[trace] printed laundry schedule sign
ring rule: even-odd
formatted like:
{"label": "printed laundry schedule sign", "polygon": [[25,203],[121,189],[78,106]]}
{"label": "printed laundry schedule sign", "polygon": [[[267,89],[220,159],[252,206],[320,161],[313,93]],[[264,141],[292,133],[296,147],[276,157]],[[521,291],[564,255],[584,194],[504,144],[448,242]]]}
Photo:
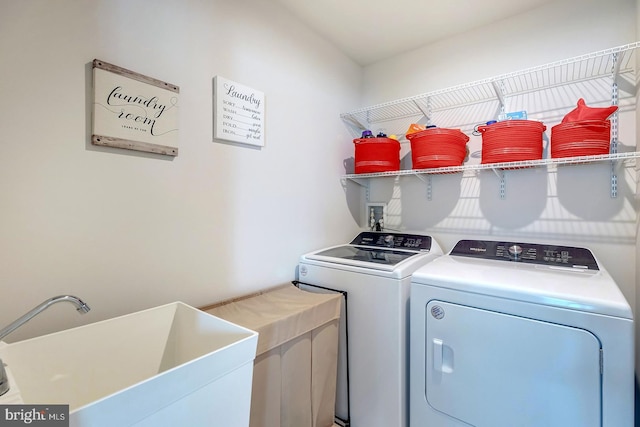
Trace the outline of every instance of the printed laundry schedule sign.
{"label": "printed laundry schedule sign", "polygon": [[264,147],[264,124],[265,98],[264,93],[217,75],[214,79],[214,139],[218,139]]}

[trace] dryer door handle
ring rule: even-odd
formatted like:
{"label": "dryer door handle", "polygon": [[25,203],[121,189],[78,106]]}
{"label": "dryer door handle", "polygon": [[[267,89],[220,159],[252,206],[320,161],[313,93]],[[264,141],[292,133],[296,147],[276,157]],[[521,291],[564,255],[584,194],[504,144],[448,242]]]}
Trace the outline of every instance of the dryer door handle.
{"label": "dryer door handle", "polygon": [[432,339],[433,349],[433,369],[436,371],[449,374],[453,372],[453,361],[454,357],[453,350],[450,346],[444,344],[443,340],[436,338]]}
{"label": "dryer door handle", "polygon": [[432,342],[433,342],[433,369],[439,372],[443,372],[443,341],[439,339],[434,338]]}

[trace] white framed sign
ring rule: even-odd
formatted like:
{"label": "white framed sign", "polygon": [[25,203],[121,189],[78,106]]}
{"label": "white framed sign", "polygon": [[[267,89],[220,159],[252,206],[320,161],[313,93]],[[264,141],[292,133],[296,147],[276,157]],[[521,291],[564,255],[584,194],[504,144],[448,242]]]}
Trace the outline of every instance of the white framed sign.
{"label": "white framed sign", "polygon": [[179,87],[96,59],[93,63],[93,86],[94,94],[92,144],[174,156],[178,156],[178,101]]}
{"label": "white framed sign", "polygon": [[214,79],[214,139],[218,139],[263,147],[265,142],[264,132],[265,106],[265,97],[264,93],[217,75]]}

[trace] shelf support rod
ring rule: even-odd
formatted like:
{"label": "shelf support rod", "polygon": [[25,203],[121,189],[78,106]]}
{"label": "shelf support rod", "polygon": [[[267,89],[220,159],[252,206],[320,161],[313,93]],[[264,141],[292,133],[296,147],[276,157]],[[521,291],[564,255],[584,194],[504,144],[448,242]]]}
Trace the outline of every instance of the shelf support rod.
{"label": "shelf support rod", "polygon": [[611,190],[610,197],[613,198],[617,198],[618,190],[618,186],[617,179],[618,181],[617,175],[615,172],[615,166],[612,164],[615,162],[612,162],[611,181]]}
{"label": "shelf support rod", "polygon": [[427,175],[427,179],[423,178],[423,176],[418,174],[414,174],[417,178],[421,180],[422,182],[427,184],[427,197],[428,201],[432,201],[432,175]]}
{"label": "shelf support rod", "polygon": [[366,201],[369,202],[370,200],[370,183],[369,179],[361,179],[350,177],[348,179],[357,184],[365,189],[365,193]]}
{"label": "shelf support rod", "polygon": [[[612,61],[611,76],[611,104],[617,106],[619,103],[619,97],[617,81],[617,77],[619,73],[620,66],[620,62],[618,57],[618,53],[612,53],[611,57]],[[616,109],[611,118],[611,135],[610,154],[617,154],[618,150],[618,112]],[[611,182],[610,187],[611,187],[610,198],[616,198],[618,193],[618,188],[617,165],[615,161],[611,161],[611,167],[610,178]]]}
{"label": "shelf support rod", "polygon": [[427,97],[426,100],[426,105],[427,103],[426,109],[415,100],[413,101],[415,105],[421,112],[426,120],[425,124],[430,126],[431,122],[431,97]]}
{"label": "shelf support rod", "polygon": [[505,92],[504,81],[502,80],[498,81],[494,80],[491,82],[495,92],[500,104],[500,113],[503,114],[506,112],[506,107]]}
{"label": "shelf support rod", "polygon": [[347,115],[349,116],[343,116],[343,121],[356,130],[356,134],[360,134],[362,131],[367,129],[367,126],[361,122],[352,115]]}
{"label": "shelf support rod", "polygon": [[505,199],[505,192],[506,187],[505,178],[505,174],[504,170],[494,168],[490,169],[493,171],[500,180],[500,199]]}
{"label": "shelf support rod", "polygon": [[616,52],[611,54],[613,63],[612,68],[612,76],[614,83],[619,75],[619,71],[621,66],[621,61],[619,61],[619,53]]}

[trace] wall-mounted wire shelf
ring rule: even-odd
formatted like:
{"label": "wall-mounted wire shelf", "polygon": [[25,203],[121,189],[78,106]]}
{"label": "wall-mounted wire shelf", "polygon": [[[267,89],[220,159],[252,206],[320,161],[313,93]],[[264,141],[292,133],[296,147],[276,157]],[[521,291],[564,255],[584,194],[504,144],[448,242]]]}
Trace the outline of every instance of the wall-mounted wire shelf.
{"label": "wall-mounted wire shelf", "polygon": [[635,159],[640,157],[640,152],[628,152],[626,153],[621,153],[560,158],[554,158],[523,161],[453,166],[428,169],[403,170],[395,171],[360,174],[348,174],[343,177],[352,180],[361,180],[369,178],[388,177],[392,177],[410,175],[432,175],[458,173],[462,172],[488,170],[511,170],[538,167],[571,165],[591,163],[611,161],[621,161]]}
{"label": "wall-mounted wire shelf", "polygon": [[611,197],[617,197],[617,182],[616,165],[625,161],[634,161],[640,157],[640,152],[625,152],[600,155],[581,156],[562,158],[554,158],[524,161],[454,166],[428,169],[406,170],[360,174],[350,174],[344,175],[344,179],[353,181],[367,190],[367,201],[369,193],[369,178],[385,178],[403,176],[414,176],[428,184],[427,190],[428,200],[431,200],[432,187],[431,176],[457,173],[478,172],[484,170],[492,170],[500,179],[500,197],[505,198],[506,177],[504,171],[531,168],[547,167],[549,168],[561,166],[608,162],[611,162],[612,166]]}
{"label": "wall-mounted wire shelf", "polygon": [[[618,111],[628,111],[636,108],[636,65],[635,52],[640,46],[640,41],[490,78],[359,109],[339,115],[355,137],[359,137],[362,131],[384,129],[387,134],[394,134],[404,143],[404,131],[413,123],[430,124],[469,131],[476,125],[491,119],[496,119],[505,112],[518,111],[512,107],[521,107],[528,112],[529,118],[545,122],[549,131],[552,122],[559,122],[563,115],[573,109],[578,98],[587,93],[591,104],[606,104],[619,106]],[[346,175],[343,177],[366,188],[368,200],[370,178],[413,175],[428,183],[428,197],[431,201],[431,177],[436,174],[460,173],[493,170],[500,178],[500,196],[504,199],[505,179],[504,170],[537,167],[555,167],[565,165],[602,162],[611,162],[611,197],[617,197],[617,169],[621,161],[640,158],[640,152],[618,153],[618,112],[611,115],[611,137],[610,154],[602,155],[488,164],[467,164],[458,166],[429,169]]]}
{"label": "wall-mounted wire shelf", "polygon": [[[359,109],[339,115],[349,126],[354,136],[359,136],[362,130],[384,128],[387,134],[395,134],[401,138],[411,123],[430,124],[434,115],[453,109],[460,109],[466,106],[490,102],[495,103],[499,110],[504,110],[510,98],[566,86],[588,84],[588,90],[592,93],[598,92],[605,95],[596,102],[611,100],[610,94],[612,82],[616,83],[622,92],[618,97],[635,97],[633,90],[635,86],[635,51],[640,45],[640,41],[629,44],[498,76]],[[437,126],[466,128],[474,122],[464,123],[459,121],[446,123],[447,117],[439,117]],[[549,111],[536,111],[536,106],[527,104],[529,116]],[[572,99],[572,104],[554,106],[561,109],[573,108],[577,99]],[[586,89],[580,87],[572,92],[580,93]],[[548,105],[541,105],[540,109],[547,109]]]}

